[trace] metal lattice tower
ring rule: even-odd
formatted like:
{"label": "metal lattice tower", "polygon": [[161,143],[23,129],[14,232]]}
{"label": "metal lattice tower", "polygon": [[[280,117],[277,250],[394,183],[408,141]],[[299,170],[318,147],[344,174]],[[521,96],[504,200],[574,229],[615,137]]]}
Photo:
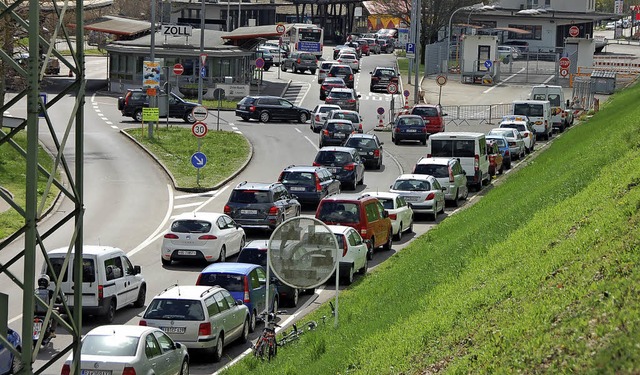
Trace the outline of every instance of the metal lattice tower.
{"label": "metal lattice tower", "polygon": [[[21,333],[23,344],[21,353],[13,352],[22,359],[23,366],[19,374],[42,374],[55,362],[72,352],[79,354],[82,323],[81,304],[81,277],[76,277],[72,310],[65,301],[61,311],[69,315],[68,321],[59,319],[58,328],[66,330],[73,338],[72,342],[62,349],[47,362],[35,368],[34,362],[40,346],[32,343],[35,280],[40,273],[36,269],[36,259],[45,257],[46,250],[43,241],[69,222],[74,222],[74,232],[68,236],[68,251],[65,264],[76,254],[72,269],[75,275],[82,275],[82,259],[81,252],[83,239],[82,224],[83,210],[83,148],[85,88],[84,45],[84,17],[82,0],[60,2],[39,0],[0,0],[0,102],[0,115],[20,103],[27,102],[27,116],[10,127],[2,127],[3,120],[0,116],[0,146],[13,148],[25,160],[26,196],[23,207],[13,200],[12,196],[0,190],[0,198],[7,202],[23,219],[21,228],[0,242],[0,253],[11,259],[4,264],[0,263],[0,278],[9,280],[22,291],[22,318]],[[67,80],[62,90],[48,98],[46,105],[40,96],[45,69],[50,58],[56,58],[73,73],[74,78]],[[55,215],[47,219],[51,229],[42,230],[40,225],[47,196],[52,189],[58,189],[63,197],[73,202],[74,209],[61,217]],[[41,131],[55,143],[52,157],[54,166],[48,169],[38,164],[39,138]],[[28,38],[27,51],[29,55],[26,66],[18,64],[14,59],[13,42],[8,40],[15,35],[23,35]],[[6,295],[0,302],[0,343],[5,347],[11,347],[7,340],[6,324],[8,307]],[[10,99],[6,100],[7,77],[13,70],[24,85]],[[69,117],[63,132],[55,131],[49,114],[56,110],[56,119],[66,113]],[[75,158],[70,162],[63,152],[68,140],[75,142]],[[71,96],[76,99],[73,108],[63,106],[61,100]],[[14,138],[19,134],[26,134],[26,148],[22,147]],[[71,373],[79,374],[79,355],[75,355]],[[67,25],[71,20],[75,25],[75,41],[71,38]],[[38,192],[38,179],[46,181],[45,192]],[[24,264],[21,273],[10,270],[11,265]],[[60,278],[51,281],[56,293],[60,290]],[[48,29],[43,26],[43,17],[56,26]],[[54,318],[51,304],[44,321]],[[71,51],[70,55],[62,56],[55,46],[62,50]],[[3,284],[0,288],[0,298],[6,288]]]}

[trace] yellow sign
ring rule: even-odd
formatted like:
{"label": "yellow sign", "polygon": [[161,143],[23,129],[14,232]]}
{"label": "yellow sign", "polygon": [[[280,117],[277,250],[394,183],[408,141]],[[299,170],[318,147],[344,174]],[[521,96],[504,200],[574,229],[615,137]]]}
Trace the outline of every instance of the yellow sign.
{"label": "yellow sign", "polygon": [[143,122],[158,122],[159,120],[159,108],[151,108],[143,107],[142,110],[143,118]]}

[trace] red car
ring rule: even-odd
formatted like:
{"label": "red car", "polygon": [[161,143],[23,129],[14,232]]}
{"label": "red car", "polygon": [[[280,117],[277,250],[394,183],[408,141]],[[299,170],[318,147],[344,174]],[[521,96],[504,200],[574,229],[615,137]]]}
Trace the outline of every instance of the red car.
{"label": "red car", "polygon": [[364,55],[369,56],[370,54],[370,50],[369,43],[364,39],[359,39],[358,38],[357,43],[360,44],[361,50],[361,54]]}
{"label": "red car", "polygon": [[434,134],[440,132],[444,132],[445,126],[443,117],[447,114],[443,114],[441,109],[438,105],[423,104],[413,106],[410,114],[417,115],[421,116],[424,120],[426,124],[428,134]]}
{"label": "red car", "polygon": [[489,157],[489,174],[494,177],[497,173],[502,174],[504,169],[503,162],[503,157],[499,149],[497,141],[493,140],[486,140],[488,159]]}
{"label": "red car", "polygon": [[325,100],[330,91],[334,88],[347,88],[346,84],[342,78],[335,77],[331,77],[327,76],[324,80],[320,88],[320,100]]}

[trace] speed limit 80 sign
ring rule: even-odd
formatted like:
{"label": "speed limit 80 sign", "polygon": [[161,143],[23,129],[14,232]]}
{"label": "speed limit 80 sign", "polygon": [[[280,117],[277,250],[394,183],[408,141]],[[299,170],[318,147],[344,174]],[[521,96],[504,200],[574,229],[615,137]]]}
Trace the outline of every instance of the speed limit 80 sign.
{"label": "speed limit 80 sign", "polygon": [[196,137],[200,138],[204,137],[207,133],[208,129],[207,125],[203,122],[197,122],[192,125],[192,134]]}

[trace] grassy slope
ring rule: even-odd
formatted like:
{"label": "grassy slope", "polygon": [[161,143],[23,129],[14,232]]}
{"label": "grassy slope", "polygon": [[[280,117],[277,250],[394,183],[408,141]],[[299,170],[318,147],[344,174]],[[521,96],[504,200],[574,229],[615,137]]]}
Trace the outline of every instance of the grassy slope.
{"label": "grassy slope", "polygon": [[[419,374],[443,371],[458,373],[568,372],[583,373],[632,373],[640,370],[640,356],[638,352],[640,312],[638,261],[640,254],[640,109],[637,105],[640,85],[615,96],[605,109],[583,124],[572,129],[523,169],[508,176],[507,182],[489,191],[480,202],[443,222],[340,296],[340,326],[335,330],[328,325],[304,337],[301,343],[279,351],[278,358],[270,363],[261,363],[251,358],[231,367],[229,374],[367,374]],[[323,308],[309,317],[316,320],[329,309]]]}

